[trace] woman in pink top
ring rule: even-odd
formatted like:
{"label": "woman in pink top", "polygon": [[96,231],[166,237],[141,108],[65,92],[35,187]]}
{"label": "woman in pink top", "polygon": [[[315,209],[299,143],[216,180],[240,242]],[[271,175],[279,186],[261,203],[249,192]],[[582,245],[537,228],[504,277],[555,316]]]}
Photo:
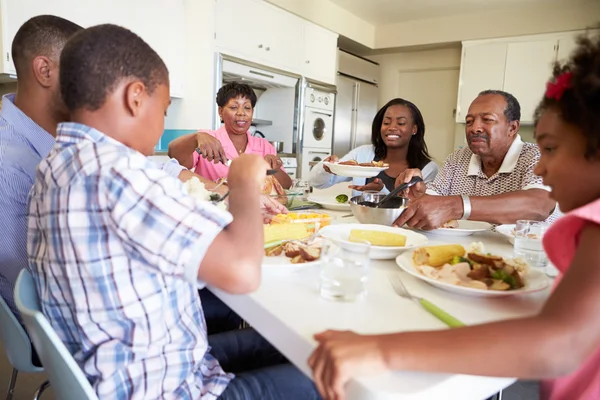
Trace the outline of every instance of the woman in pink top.
{"label": "woman in pink top", "polygon": [[543,309],[533,317],[447,330],[362,336],[351,332],[328,331],[314,335],[319,345],[309,360],[316,385],[325,399],[343,399],[344,385],[350,378],[380,373],[386,370],[403,370],[513,377],[542,380],[540,398],[554,400],[600,400],[600,35],[592,39],[579,39],[579,46],[567,63],[556,67],[544,97],[536,113],[536,138],[542,156],[535,171],[552,190],[552,197],[567,214],[550,228],[544,238],[544,246],[549,258],[561,273],[554,290]]}
{"label": "woman in pink top", "polygon": [[248,131],[250,127],[257,98],[251,87],[241,83],[233,82],[223,86],[218,92],[216,99],[219,115],[224,125],[220,129],[213,131],[206,131],[182,136],[172,141],[169,145],[168,153],[170,157],[177,159],[180,164],[190,169],[194,168],[194,173],[215,181],[221,178],[226,178],[229,170],[227,161],[236,158],[243,153],[262,155],[273,169],[279,170],[275,177],[285,189],[291,187],[292,181],[283,168],[281,159],[277,155],[274,147],[265,139],[252,136]]}

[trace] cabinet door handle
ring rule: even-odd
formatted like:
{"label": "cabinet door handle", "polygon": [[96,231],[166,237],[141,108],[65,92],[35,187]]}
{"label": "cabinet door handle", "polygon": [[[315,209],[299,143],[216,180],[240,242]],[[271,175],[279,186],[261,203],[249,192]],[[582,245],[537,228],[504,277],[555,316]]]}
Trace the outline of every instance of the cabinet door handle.
{"label": "cabinet door handle", "polygon": [[306,64],[310,64],[310,60],[306,60]]}
{"label": "cabinet door handle", "polygon": [[265,49],[266,51],[270,51],[270,47],[266,47]]}
{"label": "cabinet door handle", "polygon": [[263,46],[264,45],[260,44],[259,43],[258,48],[263,48]]}

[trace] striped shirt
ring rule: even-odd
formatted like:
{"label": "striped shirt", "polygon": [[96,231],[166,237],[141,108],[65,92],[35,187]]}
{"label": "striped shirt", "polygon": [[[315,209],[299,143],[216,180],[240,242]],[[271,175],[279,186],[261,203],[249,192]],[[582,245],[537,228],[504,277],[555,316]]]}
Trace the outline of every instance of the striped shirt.
{"label": "striped shirt", "polygon": [[[0,238],[0,294],[18,318],[20,317],[13,300],[13,290],[16,279],[20,271],[27,266],[27,234],[26,211],[27,196],[33,184],[36,169],[41,160],[50,152],[55,140],[53,136],[41,127],[14,105],[14,93],[3,96],[0,114],[0,226],[4,227]],[[178,176],[183,168],[174,159],[160,166],[171,176]]]}
{"label": "striped shirt", "polygon": [[96,130],[80,124],[64,123],[58,126],[56,144],[48,157],[41,162],[30,195],[28,209],[28,248],[29,262],[44,313],[90,381],[100,398],[121,399],[216,399],[234,376],[225,373],[209,353],[205,321],[197,289],[198,266],[215,237],[231,220],[231,215],[207,202],[202,202],[186,194],[180,181],[168,175],[142,155]]}
{"label": "striped shirt", "polygon": [[[497,173],[489,177],[482,170],[480,157],[474,153],[467,147],[458,150],[448,156],[439,172],[434,180],[427,184],[427,194],[450,196],[457,195],[480,196],[492,196],[516,191],[534,189],[551,190],[544,185],[541,177],[535,175],[534,169],[540,157],[538,146],[532,143],[526,143],[522,141],[520,135],[517,135],[510,147]],[[561,214],[557,206],[552,214],[548,217],[547,222],[554,222]]]}

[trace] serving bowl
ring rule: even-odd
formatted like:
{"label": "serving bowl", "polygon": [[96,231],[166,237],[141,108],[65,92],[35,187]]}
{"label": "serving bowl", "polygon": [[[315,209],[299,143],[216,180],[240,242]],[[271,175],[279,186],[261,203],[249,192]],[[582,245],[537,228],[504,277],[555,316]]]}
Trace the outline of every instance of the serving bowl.
{"label": "serving bowl", "polygon": [[360,204],[363,202],[372,202],[376,203],[385,197],[385,194],[381,194],[363,193],[362,195],[352,197],[349,202],[352,213],[359,222],[365,224],[378,224],[380,225],[391,226],[396,220],[405,210],[408,204],[408,199],[401,197],[395,197],[389,200],[379,208],[370,207]]}

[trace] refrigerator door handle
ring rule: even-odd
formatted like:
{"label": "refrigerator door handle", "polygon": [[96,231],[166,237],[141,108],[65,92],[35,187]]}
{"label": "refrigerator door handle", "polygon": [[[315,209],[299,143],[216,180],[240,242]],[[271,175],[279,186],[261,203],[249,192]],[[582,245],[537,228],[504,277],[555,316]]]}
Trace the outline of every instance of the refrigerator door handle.
{"label": "refrigerator door handle", "polygon": [[351,147],[350,151],[356,148],[357,134],[356,130],[357,130],[358,113],[358,109],[360,105],[358,103],[360,87],[359,89],[359,82],[355,82],[353,90],[353,99],[352,120],[351,137],[350,139]]}
{"label": "refrigerator door handle", "polygon": [[327,113],[318,111],[311,110],[311,113],[315,114],[324,115],[328,117],[331,117],[332,115],[331,113]]}
{"label": "refrigerator door handle", "polygon": [[325,152],[324,150],[324,152],[314,151],[308,151],[308,154],[316,154],[325,155],[329,156],[330,154],[329,152]]}

